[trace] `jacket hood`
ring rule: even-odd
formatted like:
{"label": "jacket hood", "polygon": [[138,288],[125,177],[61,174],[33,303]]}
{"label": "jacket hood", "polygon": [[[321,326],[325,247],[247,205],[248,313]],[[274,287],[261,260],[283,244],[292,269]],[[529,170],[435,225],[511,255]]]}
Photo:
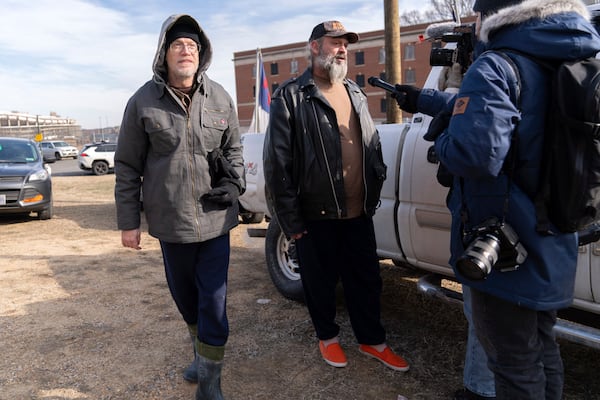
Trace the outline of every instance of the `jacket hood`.
{"label": "jacket hood", "polygon": [[196,78],[199,83],[202,75],[208,68],[212,59],[212,47],[210,42],[203,30],[195,19],[189,15],[185,14],[176,14],[170,16],[163,22],[158,41],[158,46],[155,55],[152,68],[154,73],[153,80],[158,83],[166,84],[167,76],[167,69],[165,64],[166,54],[166,34],[175,23],[182,20],[196,27],[200,40],[201,49],[199,55],[199,64]]}
{"label": "jacket hood", "polygon": [[[526,0],[519,4],[501,9],[483,20],[479,37],[488,49],[492,48],[497,49],[501,48],[514,49],[540,58],[551,59],[565,59],[590,57],[600,50],[600,37],[590,21],[590,15],[585,5],[579,0]],[[516,29],[503,29],[510,26]]]}

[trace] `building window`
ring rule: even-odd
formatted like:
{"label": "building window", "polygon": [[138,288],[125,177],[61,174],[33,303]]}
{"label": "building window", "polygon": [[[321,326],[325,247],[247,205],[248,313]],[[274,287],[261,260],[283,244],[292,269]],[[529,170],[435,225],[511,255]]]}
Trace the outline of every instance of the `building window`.
{"label": "building window", "polygon": [[359,74],[357,75],[356,76],[356,83],[361,87],[365,87],[365,76],[363,74]]}
{"label": "building window", "polygon": [[404,70],[404,83],[407,84],[415,84],[416,82],[416,70],[411,68]]}
{"label": "building window", "polygon": [[386,55],[385,50],[385,48],[380,48],[379,51],[379,64],[385,64]]}
{"label": "building window", "polygon": [[357,51],[355,54],[355,65],[363,65],[365,64],[364,57],[364,52],[362,51]]}
{"label": "building window", "polygon": [[405,46],[404,57],[405,60],[415,60],[415,47],[413,44],[409,44]]}
{"label": "building window", "polygon": [[271,75],[278,75],[278,63],[271,63]]}
{"label": "building window", "polygon": [[291,60],[290,71],[291,75],[292,74],[298,73],[298,61],[296,60]]}
{"label": "building window", "polygon": [[278,89],[279,85],[278,83],[273,83],[271,86],[271,93],[273,93]]}
{"label": "building window", "polygon": [[387,113],[387,101],[385,97],[380,100],[380,111],[383,113]]}

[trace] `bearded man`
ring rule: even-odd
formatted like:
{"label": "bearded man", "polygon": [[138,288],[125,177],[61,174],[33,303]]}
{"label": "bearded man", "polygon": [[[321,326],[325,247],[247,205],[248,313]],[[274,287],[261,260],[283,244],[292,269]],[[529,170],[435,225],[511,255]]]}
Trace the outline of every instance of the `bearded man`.
{"label": "bearded man", "polygon": [[319,350],[325,362],[334,367],[346,367],[347,359],[339,340],[340,327],[336,322],[336,285],[341,280],[349,317],[360,352],[377,360],[393,370],[408,371],[409,365],[403,358],[395,354],[386,343],[386,333],[380,321],[380,300],[382,288],[372,217],[379,202],[380,191],[386,175],[379,136],[368,110],[367,98],[358,85],[346,78],[348,45],[359,40],[358,34],[346,31],[340,21],[326,21],[315,26],[308,41],[310,66],[301,76],[283,83],[273,95],[263,154],[265,182],[268,202],[274,218],[288,238],[295,240],[305,300],[319,343]]}

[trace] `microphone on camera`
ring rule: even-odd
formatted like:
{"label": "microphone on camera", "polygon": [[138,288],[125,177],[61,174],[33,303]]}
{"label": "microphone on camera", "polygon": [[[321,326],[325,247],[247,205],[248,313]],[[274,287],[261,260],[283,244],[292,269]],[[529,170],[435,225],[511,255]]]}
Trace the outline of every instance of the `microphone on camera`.
{"label": "microphone on camera", "polygon": [[425,33],[426,39],[437,39],[441,38],[446,34],[453,31],[455,27],[460,26],[454,22],[442,22],[440,23],[435,23],[431,24],[425,29]]}

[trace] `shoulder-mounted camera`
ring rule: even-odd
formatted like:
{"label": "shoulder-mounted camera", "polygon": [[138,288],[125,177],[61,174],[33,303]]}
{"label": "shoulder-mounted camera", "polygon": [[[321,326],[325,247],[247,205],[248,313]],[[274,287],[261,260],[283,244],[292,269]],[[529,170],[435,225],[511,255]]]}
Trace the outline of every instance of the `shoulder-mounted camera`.
{"label": "shoulder-mounted camera", "polygon": [[[450,31],[443,31],[439,28],[430,30],[436,35],[430,38],[433,42],[430,54],[430,66],[451,66],[456,63],[461,64],[464,73],[472,62],[472,55],[476,41],[475,30],[474,24],[464,24],[453,27]],[[456,43],[456,47],[453,49],[442,48],[443,43]]]}

